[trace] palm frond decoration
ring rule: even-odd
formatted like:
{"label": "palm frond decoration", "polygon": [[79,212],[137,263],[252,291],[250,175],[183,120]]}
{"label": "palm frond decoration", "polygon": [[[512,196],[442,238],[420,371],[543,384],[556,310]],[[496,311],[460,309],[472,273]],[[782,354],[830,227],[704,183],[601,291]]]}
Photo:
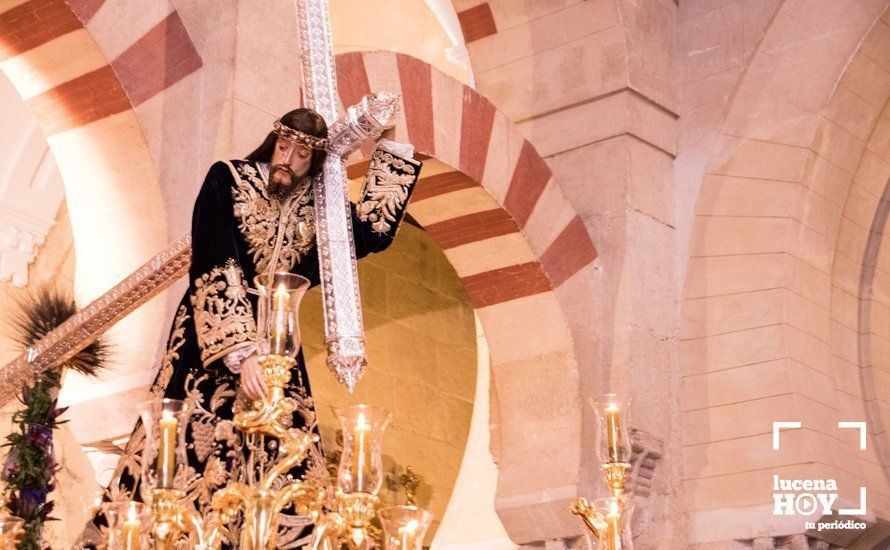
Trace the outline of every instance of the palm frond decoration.
{"label": "palm frond decoration", "polygon": [[[48,285],[43,285],[31,292],[24,292],[14,297],[9,319],[10,323],[8,330],[10,335],[23,351],[36,343],[78,311],[76,303],[69,293]],[[97,376],[104,367],[110,351],[107,339],[101,336],[72,358],[58,367],[59,371],[69,368],[84,375]]]}

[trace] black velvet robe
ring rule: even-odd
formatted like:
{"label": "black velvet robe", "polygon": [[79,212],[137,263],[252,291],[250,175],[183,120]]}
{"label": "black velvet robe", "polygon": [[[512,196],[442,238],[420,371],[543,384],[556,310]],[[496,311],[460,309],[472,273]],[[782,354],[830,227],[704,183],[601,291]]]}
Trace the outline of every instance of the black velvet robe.
{"label": "black velvet robe", "polygon": [[[226,355],[254,345],[256,336],[256,294],[247,290],[254,287],[254,276],[271,271],[288,271],[307,277],[313,286],[320,282],[311,186],[281,201],[267,193],[267,169],[254,161],[234,160],[212,164],[195,203],[192,224],[192,253],[188,289],[177,308],[163,360],[150,394],[187,400],[193,412],[187,431],[189,470],[188,498],[203,515],[209,512],[213,492],[229,483],[254,479],[277,460],[274,445],[260,437],[245,438],[232,424],[233,408],[242,396],[239,391],[239,377],[224,364]],[[379,148],[374,151],[361,202],[351,205],[356,257],[384,250],[393,241],[422,165]],[[105,501],[144,500],[140,494],[141,455],[146,438],[141,423],[137,423],[105,496]],[[302,405],[294,414],[293,426],[315,431],[315,412],[301,351],[287,391]],[[293,548],[309,531],[299,517],[283,516],[278,547]],[[305,462],[289,474],[296,478],[329,479],[320,448],[315,447]],[[82,537],[83,547],[100,547],[105,536],[105,519],[100,514],[89,524]],[[237,526],[228,533],[230,540],[238,541]]]}

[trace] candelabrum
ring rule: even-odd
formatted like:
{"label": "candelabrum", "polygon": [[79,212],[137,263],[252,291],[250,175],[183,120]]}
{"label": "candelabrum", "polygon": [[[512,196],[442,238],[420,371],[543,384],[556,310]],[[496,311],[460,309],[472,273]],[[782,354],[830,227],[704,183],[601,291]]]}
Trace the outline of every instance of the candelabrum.
{"label": "candelabrum", "polygon": [[308,279],[288,272],[257,276],[256,283],[260,292],[257,343],[261,373],[268,389],[267,397],[234,415],[234,426],[247,435],[271,437],[278,441],[279,460],[253,484],[239,482],[220,489],[212,497],[212,508],[225,523],[241,512],[243,520],[239,547],[243,550],[257,550],[275,547],[281,511],[292,504],[298,514],[316,518],[320,513],[324,495],[323,489],[310,487],[300,481],[279,482],[289,471],[303,462],[317,436],[291,426],[291,417],[298,407],[297,401],[285,394],[285,388],[291,377],[291,369],[296,363],[295,357],[300,348],[299,307],[303,296],[309,285]]}
{"label": "candelabrum", "polygon": [[579,516],[590,533],[599,549],[604,550],[632,550],[633,546],[630,526],[633,512],[633,501],[626,491],[632,450],[628,422],[630,401],[615,394],[606,394],[590,401],[596,413],[598,423],[597,438],[597,449],[602,463],[603,479],[609,491],[609,497],[597,499],[591,502],[582,497],[572,504],[572,512]]}
{"label": "candelabrum", "polygon": [[[235,482],[216,491],[211,500],[211,511],[204,518],[185,498],[187,467],[185,429],[190,415],[184,402],[170,399],[155,400],[142,404],[142,419],[147,437],[142,459],[142,495],[145,505],[136,502],[112,504],[105,510],[110,522],[109,548],[127,550],[152,547],[158,550],[180,549],[185,541],[190,549],[219,550],[227,523],[241,520],[238,548],[245,550],[275,549],[281,511],[292,505],[295,513],[316,522],[310,547],[315,550],[367,550],[372,547],[369,528],[379,505],[378,493],[383,483],[382,437],[392,415],[385,410],[360,404],[337,412],[345,434],[336,490],[330,499],[328,489],[298,481],[281,482],[290,470],[304,462],[317,436],[292,427],[292,416],[300,404],[285,392],[300,347],[299,306],[310,281],[294,274],[277,273],[256,278],[259,295],[257,344],[261,374],[269,390],[265,398],[236,411],[233,425],[246,435],[276,438],[279,460],[249,483]],[[415,506],[406,506],[396,512],[383,510],[380,516],[387,538],[385,548],[395,550],[419,550],[432,516]]]}

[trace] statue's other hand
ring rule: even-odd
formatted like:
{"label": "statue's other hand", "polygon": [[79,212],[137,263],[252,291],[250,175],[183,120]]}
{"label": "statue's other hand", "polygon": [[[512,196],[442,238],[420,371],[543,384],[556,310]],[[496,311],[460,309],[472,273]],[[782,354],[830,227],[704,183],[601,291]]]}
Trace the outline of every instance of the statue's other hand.
{"label": "statue's other hand", "polygon": [[241,364],[240,375],[242,389],[249,399],[256,401],[262,399],[268,394],[268,389],[266,384],[261,375],[261,369],[258,360],[258,355],[255,353],[243,360]]}

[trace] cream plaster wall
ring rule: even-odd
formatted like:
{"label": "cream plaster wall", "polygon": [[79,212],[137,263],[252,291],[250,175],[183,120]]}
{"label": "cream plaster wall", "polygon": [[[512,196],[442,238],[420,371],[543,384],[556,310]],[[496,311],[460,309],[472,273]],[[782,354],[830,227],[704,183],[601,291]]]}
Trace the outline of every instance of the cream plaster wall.
{"label": "cream plaster wall", "polygon": [[491,443],[490,428],[492,421],[490,413],[491,360],[488,347],[480,320],[476,315],[477,371],[473,413],[467,445],[453,493],[431,547],[440,550],[514,550],[518,547],[509,537],[495,512],[495,506],[498,472],[490,448]]}

